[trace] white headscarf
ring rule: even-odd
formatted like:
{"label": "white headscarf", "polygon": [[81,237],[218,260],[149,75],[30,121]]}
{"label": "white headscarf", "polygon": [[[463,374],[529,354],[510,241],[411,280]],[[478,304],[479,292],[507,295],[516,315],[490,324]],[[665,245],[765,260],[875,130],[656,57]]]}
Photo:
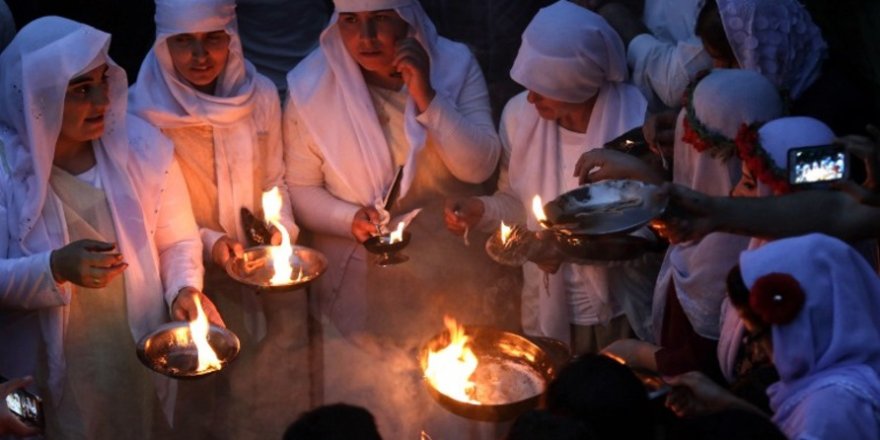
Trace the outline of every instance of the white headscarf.
{"label": "white headscarf", "polygon": [[[376,201],[381,199],[393,181],[395,171],[390,149],[379,123],[369,92],[358,65],[344,47],[337,25],[339,13],[393,9],[410,25],[410,35],[424,47],[430,59],[430,80],[437,94],[448,98],[454,103],[463,89],[472,57],[465,46],[441,37],[417,0],[338,0],[336,4],[337,8],[319,39],[320,47],[301,62],[288,75],[289,94],[298,111],[298,115],[308,129],[327,162],[339,175],[352,177],[348,184],[361,206],[374,206]],[[415,159],[424,146],[427,135],[426,129],[416,120],[417,112],[413,99],[408,97],[404,114],[405,121],[404,130],[409,146],[400,188],[400,198],[406,194],[416,172]]]}
{"label": "white headscarf", "polygon": [[[156,0],[156,41],[142,64],[137,81],[130,89],[130,111],[162,129],[207,125],[213,128],[220,220],[225,233],[241,242],[246,242],[238,211],[241,206],[254,210],[253,181],[253,149],[242,146],[257,145],[257,128],[249,117],[253,113],[256,101],[256,69],[244,57],[234,12],[235,4],[233,0]],[[218,79],[214,95],[205,94],[192,87],[174,68],[168,48],[167,39],[175,34],[219,31],[224,30],[230,38],[227,62]]]}
{"label": "white headscarf", "polygon": [[[696,333],[705,338],[718,339],[720,331],[720,306],[726,292],[725,280],[728,272],[736,264],[739,253],[747,247],[749,237],[723,233],[712,233],[697,241],[670,246],[659,273],[653,308],[655,334],[660,335],[669,285],[673,283],[679,301]],[[732,141],[741,126],[773,119],[783,114],[783,103],[776,89],[768,79],[753,71],[720,69],[714,71],[699,82],[694,91],[692,105],[697,118],[706,128]],[[674,182],[713,196],[728,196],[740,177],[740,161],[733,157],[726,160],[710,155],[708,151],[700,153],[691,145],[682,140],[684,119],[687,109],[683,109],[677,124],[674,151]]]}
{"label": "white headscarf", "polygon": [[[601,17],[585,8],[563,0],[541,9],[526,28],[520,49],[511,72],[511,77],[520,84],[552,99],[573,103],[580,103],[596,96],[586,133],[586,144],[582,146],[584,152],[601,146],[623,133],[643,124],[647,103],[636,87],[625,83],[628,73],[623,45],[615,31]],[[525,103],[524,95],[518,95],[508,106],[517,102],[516,126],[506,126],[512,146],[509,173],[511,187],[521,200],[527,202],[537,193],[547,202],[557,197],[569,177],[560,175],[563,168],[558,123],[541,118],[534,106]],[[526,318],[527,331],[569,342],[570,334],[563,276],[549,277],[549,285],[535,281],[539,292],[538,316]],[[573,266],[590,285],[590,291],[601,304],[595,304],[599,321],[606,323],[612,318],[613,309],[605,269],[588,266]],[[530,229],[539,229],[534,216],[528,215]],[[534,266],[528,265],[524,270],[538,272]]]}
{"label": "white headscarf", "polygon": [[[819,234],[778,240],[752,251],[744,252],[739,260],[744,284],[755,294],[754,286],[761,277],[770,274],[788,274],[799,283],[806,301],[791,323],[772,325],[773,360],[781,380],[767,388],[774,422],[793,438],[813,438],[810,434],[822,436],[815,432],[791,432],[792,427],[809,431],[811,425],[828,425],[815,419],[820,418],[824,408],[832,408],[842,402],[816,400],[802,405],[820,388],[833,387],[846,390],[871,403],[875,414],[880,410],[880,322],[876,319],[880,311],[880,280],[873,269],[856,250],[836,239]],[[855,426],[851,429],[833,433],[834,438],[859,438],[860,427]],[[835,423],[840,427],[846,427],[848,423]]]}
{"label": "white headscarf", "polygon": [[719,11],[730,46],[741,68],[754,70],[766,76],[778,87],[789,92],[792,98],[796,99],[820,76],[822,64],[827,54],[827,46],[822,37],[820,29],[815,25],[805,7],[796,0],[717,0]]}
{"label": "white headscarf", "polygon": [[[152,172],[137,167],[129,138],[135,139],[157,134],[132,121],[126,122],[126,79],[124,71],[107,56],[110,35],[88,26],[58,17],[42,17],[25,26],[0,57],[0,140],[3,146],[3,163],[12,181],[6,200],[11,246],[8,257],[24,256],[60,248],[69,242],[61,204],[51,190],[49,182],[56,143],[60,133],[66,92],[70,80],[104,63],[108,66],[107,72],[110,104],[105,117],[106,129],[101,138],[93,142],[98,173],[101,177],[116,231],[118,248],[129,265],[125,272],[128,319],[132,337],[136,341],[167,319],[157,253],[148,229],[150,218],[144,211],[152,211],[154,200],[147,194],[148,188],[135,186],[130,175]],[[49,363],[49,384],[56,396],[60,396],[62,375],[65,370],[63,338],[67,307],[41,310],[40,321]],[[152,147],[156,168],[161,169],[172,160],[170,143],[143,141]],[[168,380],[155,375],[161,398],[170,392]],[[71,289],[70,282],[61,287]],[[133,124],[140,129],[131,130]]]}

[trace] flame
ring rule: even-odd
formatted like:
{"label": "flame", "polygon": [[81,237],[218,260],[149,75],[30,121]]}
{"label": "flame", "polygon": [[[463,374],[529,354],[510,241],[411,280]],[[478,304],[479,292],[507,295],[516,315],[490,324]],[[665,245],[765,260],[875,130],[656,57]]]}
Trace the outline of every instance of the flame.
{"label": "flame", "polygon": [[223,367],[215,352],[208,342],[208,338],[209,324],[200,302],[200,297],[197,295],[193,297],[197,311],[197,315],[195,320],[189,322],[189,326],[191,338],[197,349],[198,361],[197,372],[218,370]]}
{"label": "flame", "polygon": [[501,241],[503,245],[506,245],[509,239],[512,232],[512,228],[508,226],[502,221],[501,224],[500,231],[500,235]]}
{"label": "flame", "polygon": [[391,232],[389,238],[390,236],[390,242],[391,244],[403,241],[403,234],[405,223],[400,221],[396,230]]}
{"label": "flame", "polygon": [[535,195],[532,201],[532,209],[535,216],[539,224],[543,224],[546,220],[546,216],[543,209],[543,205],[540,195]]}
{"label": "flame", "polygon": [[444,316],[444,322],[450,334],[450,340],[449,345],[437,351],[428,352],[427,366],[425,370],[425,376],[434,388],[443,394],[461,402],[481,404],[472,397],[476,390],[476,384],[470,379],[477,367],[478,361],[476,356],[468,345],[469,339],[464,333],[464,327],[459,325],[452,317]]}
{"label": "flame", "polygon": [[290,263],[290,259],[293,253],[293,249],[291,245],[289,233],[280,221],[281,217],[282,199],[279,191],[277,187],[273,187],[270,191],[264,192],[262,198],[262,202],[265,219],[275,227],[282,234],[282,243],[277,246],[270,246],[269,249],[274,270],[274,274],[270,281],[272,285],[287,284],[294,281],[291,277],[293,269]]}

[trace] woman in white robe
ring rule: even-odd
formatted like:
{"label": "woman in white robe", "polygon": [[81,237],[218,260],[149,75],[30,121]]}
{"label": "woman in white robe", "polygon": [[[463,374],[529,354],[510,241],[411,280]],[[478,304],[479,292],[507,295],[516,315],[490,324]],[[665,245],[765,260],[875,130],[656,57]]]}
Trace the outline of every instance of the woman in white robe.
{"label": "woman in white robe", "polygon": [[[448,227],[459,231],[462,224],[495,229],[502,219],[506,223],[526,223],[531,230],[541,229],[531,211],[532,198],[537,194],[546,202],[579,185],[573,169],[582,152],[601,147],[607,142],[644,122],[647,103],[636,87],[626,83],[627,69],[623,45],[616,33],[601,17],[574,3],[560,1],[541,10],[525,30],[521,47],[511,72],[512,78],[529,90],[509,100],[502,117],[500,133],[505,152],[496,195],[461,201],[461,216],[447,215]],[[525,284],[522,293],[522,324],[527,334],[552,337],[571,344],[576,352],[595,352],[614,340],[631,336],[631,328],[644,338],[650,334],[650,298],[658,264],[645,259],[614,266],[563,263],[554,274],[546,273],[532,261],[523,266]]]}
{"label": "woman in white robe", "polygon": [[35,375],[46,414],[46,434],[52,438],[162,438],[170,424],[177,384],[139,364],[135,355],[135,342],[168,320],[169,309],[176,320],[195,318],[194,297],[199,297],[211,320],[222,324],[208,299],[200,291],[202,284],[201,246],[178,164],[173,160],[171,143],[155,129],[137,118],[126,117],[126,80],[124,71],[107,57],[110,36],[93,28],[60,17],[44,17],[24,27],[0,57],[0,216],[0,335],[0,372],[6,376]]}
{"label": "woman in white robe", "polygon": [[[299,234],[286,198],[281,133],[281,108],[275,86],[244,58],[232,0],[160,0],[156,2],[156,40],[141,67],[136,83],[130,89],[131,111],[159,128],[174,142],[174,154],[181,164],[205,251],[206,269],[205,292],[213,298],[230,328],[242,339],[242,351],[237,362],[206,383],[187,384],[181,399],[195,399],[180,410],[209,414],[200,418],[187,418],[191,425],[179,427],[180,435],[204,436],[208,432],[239,439],[247,435],[279,437],[293,413],[308,409],[305,341],[306,311],[304,295],[257,295],[254,289],[239,285],[225,273],[225,261],[241,253],[248,244],[240,210],[245,207],[260,217],[262,193],[278,186],[284,203],[281,220],[294,242]],[[289,375],[303,380],[282,381],[280,376],[261,375],[257,371],[271,371],[280,358],[285,368],[290,368]],[[253,417],[231,416],[244,411]],[[274,412],[256,407],[277,408]]]}

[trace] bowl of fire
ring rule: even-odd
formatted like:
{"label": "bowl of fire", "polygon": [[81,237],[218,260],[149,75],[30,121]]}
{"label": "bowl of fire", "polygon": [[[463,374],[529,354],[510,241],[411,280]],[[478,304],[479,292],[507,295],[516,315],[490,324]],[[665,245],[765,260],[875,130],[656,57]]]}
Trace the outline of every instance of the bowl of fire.
{"label": "bowl of fire", "polygon": [[276,268],[273,254],[280,246],[257,246],[246,249],[241,257],[227,260],[226,271],[229,276],[238,282],[256,288],[261,291],[283,292],[303,288],[323,274],[328,265],[326,257],[319,251],[304,246],[294,245],[286,265]]}
{"label": "bowl of fire", "polygon": [[427,342],[421,350],[419,358],[427,390],[434,400],[447,410],[459,416],[474,420],[496,422],[510,420],[533,408],[537,407],[544,393],[560,367],[543,349],[523,336],[489,327],[477,326],[462,326],[442,332]]}
{"label": "bowl of fire", "polygon": [[410,231],[402,231],[402,234],[393,233],[385,235],[379,235],[373,236],[363,242],[363,245],[368,252],[378,255],[377,265],[382,266],[394,265],[408,261],[409,257],[400,252],[409,244],[411,237]]}
{"label": "bowl of fire", "polygon": [[240,339],[230,330],[211,324],[199,329],[197,323],[171,322],[162,325],[139,341],[137,348],[137,354],[142,363],[154,371],[173,378],[186,379],[202,377],[221,370],[236,358],[240,350]]}

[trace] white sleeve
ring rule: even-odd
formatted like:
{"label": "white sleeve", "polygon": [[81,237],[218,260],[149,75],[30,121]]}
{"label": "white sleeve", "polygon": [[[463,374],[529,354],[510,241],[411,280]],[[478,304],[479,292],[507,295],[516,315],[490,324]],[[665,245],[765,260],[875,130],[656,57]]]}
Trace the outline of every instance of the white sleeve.
{"label": "white sleeve", "polygon": [[523,203],[513,191],[510,185],[509,172],[509,163],[512,149],[508,133],[508,126],[512,123],[511,119],[516,115],[511,115],[507,106],[501,119],[500,136],[502,147],[502,155],[496,193],[491,196],[483,196],[478,198],[484,203],[485,211],[483,217],[476,228],[487,233],[499,227],[499,223],[503,221],[507,224],[526,223],[526,213]]}
{"label": "white sleeve", "polygon": [[165,293],[165,300],[170,308],[180,289],[186,287],[193,287],[201,291],[203,287],[204,268],[202,262],[202,242],[199,231],[193,216],[187,187],[179,166],[175,159],[171,164],[164,187],[163,196],[159,209],[154,237],[159,257],[160,271]]}
{"label": "white sleeve", "polygon": [[632,71],[632,82],[644,92],[651,91],[668,107],[680,107],[682,96],[687,86],[701,70],[712,68],[712,60],[705,51],[699,38],[695,37],[675,43],[662,41],[650,34],[640,34],[630,42],[627,52],[627,59]]}
{"label": "white sleeve", "polygon": [[301,225],[315,232],[335,235],[352,239],[351,226],[355,214],[361,207],[336,197],[326,189],[323,169],[324,159],[322,154],[309,133],[301,128],[301,122],[292,99],[288,99],[284,114],[283,134],[284,138],[284,162],[286,167],[285,178],[288,188],[291,204]]}
{"label": "white sleeve", "polygon": [[472,55],[467,53],[472,58],[465,84],[459,97],[448,97],[437,93],[428,108],[415,119],[425,126],[432,138],[436,140],[439,153],[443,161],[452,174],[461,181],[472,183],[481,183],[490,177],[495,170],[500,154],[501,146],[492,119],[488,92],[481,70]]}

